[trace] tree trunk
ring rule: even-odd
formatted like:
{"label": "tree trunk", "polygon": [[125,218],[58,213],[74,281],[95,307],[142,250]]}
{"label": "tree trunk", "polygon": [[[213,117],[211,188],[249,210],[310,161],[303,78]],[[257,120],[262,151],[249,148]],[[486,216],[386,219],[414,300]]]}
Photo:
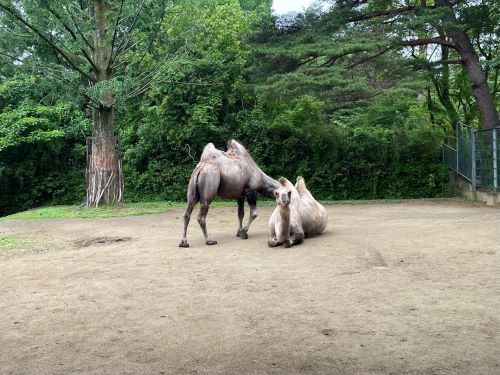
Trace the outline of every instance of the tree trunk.
{"label": "tree trunk", "polygon": [[[108,204],[123,201],[123,177],[121,163],[117,154],[117,148],[118,140],[114,133],[114,112],[113,93],[111,89],[101,94],[100,105],[94,109],[93,118],[93,135],[87,142],[87,197],[86,206],[97,206],[102,203]],[[106,33],[109,28],[109,23],[106,17],[106,13],[109,9],[109,3],[105,0],[94,0],[94,18],[95,22],[94,39],[94,50],[95,74],[97,83],[113,79],[113,73],[109,63],[111,56],[111,45],[106,39]]]}
{"label": "tree trunk", "polygon": [[123,201],[123,180],[122,165],[117,153],[118,138],[113,133],[113,128],[114,112],[113,108],[100,107],[94,110],[94,114],[93,118],[94,124],[93,137],[88,138],[87,143],[87,169],[86,173],[87,181],[87,199],[86,203],[87,207],[98,206],[103,203],[109,204]]}
{"label": "tree trunk", "polygon": [[473,94],[479,109],[482,128],[492,128],[500,126],[498,114],[495,104],[489,90],[485,74],[479,62],[478,58],[468,37],[464,31],[450,31],[449,33],[457,46],[457,48],[468,74],[468,76],[471,82]]}
{"label": "tree trunk", "polygon": [[458,21],[451,7],[449,0],[436,0],[436,5],[446,7],[450,10],[444,20],[453,25],[446,30],[453,42],[460,56],[464,63],[472,88],[473,94],[479,109],[482,128],[493,128],[500,125],[498,114],[494,101],[490,93],[485,73],[479,62],[478,57],[466,32],[456,26]]}

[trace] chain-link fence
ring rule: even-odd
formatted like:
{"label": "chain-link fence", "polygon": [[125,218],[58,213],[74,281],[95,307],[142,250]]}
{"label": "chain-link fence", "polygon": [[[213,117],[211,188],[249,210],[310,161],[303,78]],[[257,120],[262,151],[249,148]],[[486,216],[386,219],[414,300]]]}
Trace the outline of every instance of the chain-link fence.
{"label": "chain-link fence", "polygon": [[456,129],[455,144],[443,144],[443,161],[448,167],[469,181],[475,187],[479,187],[490,190],[498,191],[500,184],[499,167],[500,161],[500,127],[489,129],[483,129],[479,130],[463,124],[457,124]]}

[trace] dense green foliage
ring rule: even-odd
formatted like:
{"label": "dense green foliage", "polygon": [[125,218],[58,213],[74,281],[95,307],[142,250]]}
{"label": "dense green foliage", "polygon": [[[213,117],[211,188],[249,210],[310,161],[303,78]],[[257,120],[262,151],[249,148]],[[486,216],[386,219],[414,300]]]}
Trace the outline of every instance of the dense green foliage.
{"label": "dense green foliage", "polygon": [[[285,176],[292,180],[302,174],[313,193],[320,199],[354,199],[438,197],[444,195],[447,173],[441,162],[441,142],[452,133],[452,123],[458,118],[477,124],[478,115],[467,79],[460,65],[438,67],[403,49],[386,49],[386,40],[397,32],[370,26],[341,22],[337,14],[319,13],[313,9],[295,18],[283,18],[278,22],[271,14],[269,1],[208,0],[202,3],[194,0],[174,1],[148,54],[141,56],[131,52],[120,74],[124,85],[131,70],[139,77],[159,60],[168,61],[147,93],[117,106],[116,125],[124,167],[126,200],[184,200],[188,180],[205,144],[211,142],[221,149],[231,137],[240,140],[265,172],[274,177]],[[91,111],[85,98],[71,87],[0,53],[0,215],[45,204],[72,204],[82,202],[85,196],[85,137],[91,134]],[[494,95],[498,101],[498,29],[490,23],[496,8],[481,4],[462,7],[462,11],[481,15],[481,23],[467,29],[475,35],[488,58],[483,60]],[[0,49],[15,55],[10,19],[0,13],[0,24],[6,25],[0,32]],[[37,56],[50,55],[48,50],[36,49]],[[116,101],[120,104],[120,92],[116,91]],[[375,8],[380,2],[369,3]]]}
{"label": "dense green foliage", "polygon": [[60,101],[50,98],[53,87],[50,80],[32,76],[16,75],[0,83],[0,215],[48,203],[78,202],[83,199],[85,192],[84,180],[85,176],[85,135],[89,135],[90,121],[72,101]]}

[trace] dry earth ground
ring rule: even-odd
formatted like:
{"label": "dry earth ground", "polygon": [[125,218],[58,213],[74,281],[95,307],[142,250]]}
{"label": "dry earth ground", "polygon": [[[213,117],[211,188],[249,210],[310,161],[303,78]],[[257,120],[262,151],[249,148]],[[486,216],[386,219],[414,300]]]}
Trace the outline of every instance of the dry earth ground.
{"label": "dry earth ground", "polygon": [[329,226],[325,235],[307,240],[303,245],[289,249],[266,247],[267,223],[272,207],[262,207],[246,241],[236,238],[236,208],[222,207],[210,209],[207,226],[219,245],[206,247],[194,216],[188,234],[190,249],[177,248],[181,235],[181,208],[157,215],[103,219],[60,219],[7,221],[0,223],[0,236],[26,236],[40,244],[29,251],[11,251],[0,253],[0,374],[400,374],[500,374],[500,209],[447,202],[413,202],[394,204],[328,206]]}

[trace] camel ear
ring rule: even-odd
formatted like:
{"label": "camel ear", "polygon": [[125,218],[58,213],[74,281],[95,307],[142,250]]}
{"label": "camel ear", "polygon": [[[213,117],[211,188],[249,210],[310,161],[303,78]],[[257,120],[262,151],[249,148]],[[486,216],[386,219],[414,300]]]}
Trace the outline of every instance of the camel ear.
{"label": "camel ear", "polygon": [[286,180],[283,176],[281,177],[280,177],[278,181],[281,185],[285,186],[286,184]]}

